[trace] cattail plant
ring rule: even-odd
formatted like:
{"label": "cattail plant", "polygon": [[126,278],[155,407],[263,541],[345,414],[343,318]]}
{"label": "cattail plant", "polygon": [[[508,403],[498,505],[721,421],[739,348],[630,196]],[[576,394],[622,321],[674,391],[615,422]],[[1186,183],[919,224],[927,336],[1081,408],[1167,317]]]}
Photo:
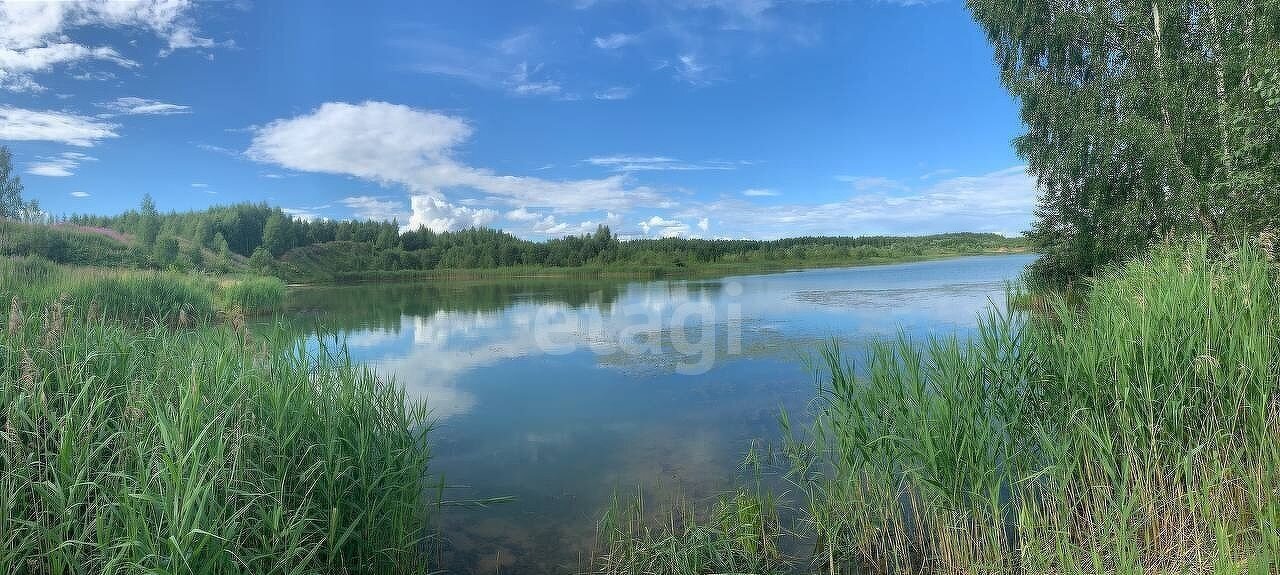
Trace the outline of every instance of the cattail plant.
{"label": "cattail plant", "polygon": [[15,337],[22,329],[23,325],[23,321],[20,298],[16,295],[12,297],[9,311],[8,324],[8,334],[11,338]]}

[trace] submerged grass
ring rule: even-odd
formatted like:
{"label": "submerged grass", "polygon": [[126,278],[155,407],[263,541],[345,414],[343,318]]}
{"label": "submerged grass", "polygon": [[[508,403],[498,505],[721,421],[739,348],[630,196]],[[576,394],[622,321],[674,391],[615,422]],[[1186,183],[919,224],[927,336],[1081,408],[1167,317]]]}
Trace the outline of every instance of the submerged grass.
{"label": "submerged grass", "polygon": [[674,575],[686,573],[779,573],[789,568],[778,545],[781,528],[776,501],[751,490],[740,490],[718,498],[708,516],[700,517],[694,507],[686,501],[670,509],[658,520],[648,516],[642,497],[626,498],[616,497],[598,525],[599,545],[604,552],[594,558],[596,571],[613,575]]}
{"label": "submerged grass", "polygon": [[[806,570],[837,573],[1280,573],[1280,358],[1276,330],[1280,307],[1272,266],[1258,250],[1246,247],[1220,258],[1209,257],[1203,245],[1158,248],[1150,257],[1099,275],[1077,304],[1047,295],[1031,314],[990,310],[973,339],[940,338],[923,345],[903,340],[875,345],[857,369],[832,346],[822,352],[829,377],[821,387],[812,424],[793,431],[784,414],[789,479],[804,511],[799,521],[786,527],[813,542]],[[628,557],[633,566],[657,559],[644,537],[601,537],[601,557]],[[713,573],[717,568],[683,563],[665,573]],[[727,545],[744,554],[750,550],[723,536],[704,548]],[[596,564],[600,572],[643,572],[618,570],[606,560]]]}
{"label": "submerged grass", "polygon": [[171,331],[155,320],[135,329],[90,313],[77,301],[55,300],[41,313],[15,299],[6,329],[0,333],[0,573],[424,573],[430,493],[425,478],[428,456],[424,407],[406,400],[402,390],[350,361],[341,348],[312,350],[224,326]]}

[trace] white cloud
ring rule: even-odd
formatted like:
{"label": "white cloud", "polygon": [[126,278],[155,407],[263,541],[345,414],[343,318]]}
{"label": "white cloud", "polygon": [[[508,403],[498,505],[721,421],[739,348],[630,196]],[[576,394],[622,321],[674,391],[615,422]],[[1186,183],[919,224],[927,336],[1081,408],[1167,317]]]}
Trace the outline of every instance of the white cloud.
{"label": "white cloud", "polygon": [[707,75],[709,68],[699,60],[697,54],[691,53],[680,54],[674,66],[677,77],[682,80],[691,84],[697,85],[711,83]]}
{"label": "white cloud", "polygon": [[632,92],[632,88],[617,86],[619,87],[611,87],[595,93],[594,97],[599,100],[623,100],[629,98]]}
{"label": "white cloud", "polygon": [[386,221],[396,220],[401,221],[406,219],[407,214],[404,210],[404,205],[402,201],[391,200],[369,196],[355,196],[343,198],[341,203],[351,209],[356,218],[365,220]]}
{"label": "white cloud", "polygon": [[751,189],[747,189],[741,192],[742,196],[753,197],[771,197],[780,196],[779,192],[769,189],[753,188]]}
{"label": "white cloud", "polygon": [[905,184],[896,180],[890,178],[878,176],[837,176],[836,180],[850,184],[853,189],[858,192],[877,191],[905,191],[909,189]]}
{"label": "white cloud", "polygon": [[124,67],[136,67],[137,63],[122,56],[114,49],[107,47],[91,48],[67,42],[58,43],[22,49],[17,49],[3,45],[3,38],[0,38],[0,87],[15,92],[37,92],[45,90],[33,77],[31,73],[40,72],[60,64],[92,59],[108,61]]}
{"label": "white cloud", "polygon": [[100,103],[99,106],[108,110],[113,114],[136,115],[169,115],[189,113],[189,106],[168,103],[137,97],[122,97],[110,102]]}
{"label": "white cloud", "polygon": [[506,212],[505,216],[508,220],[524,222],[527,221],[532,221],[539,218],[538,214],[531,212],[524,208],[520,208]]}
{"label": "white cloud", "polygon": [[0,88],[18,91],[38,91],[42,89],[32,76],[59,65],[92,60],[102,60],[126,67],[136,67],[137,63],[121,55],[116,49],[106,46],[87,46],[70,39],[69,31],[79,28],[139,29],[148,31],[167,42],[162,55],[178,49],[212,47],[215,42],[199,35],[189,14],[192,4],[191,0],[138,0],[116,1],[72,0],[49,2],[12,0],[0,3]]}
{"label": "white cloud", "polygon": [[546,51],[540,50],[536,36],[532,31],[524,31],[495,42],[461,47],[440,41],[437,35],[418,35],[411,38],[392,39],[393,44],[406,53],[411,60],[407,67],[417,72],[454,77],[488,89],[502,90],[514,96],[527,97],[539,96],[567,100],[579,99],[577,95],[566,91],[560,81],[552,77],[545,64],[536,59]]}
{"label": "white cloud", "polygon": [[90,193],[82,191],[72,191],[69,195],[76,198],[85,198],[90,197]]}
{"label": "white cloud", "polygon": [[702,232],[707,232],[709,229],[709,219],[705,217],[699,219],[697,226]]}
{"label": "white cloud", "polygon": [[115,132],[116,125],[91,118],[62,112],[32,110],[5,106],[0,106],[0,140],[23,141],[49,141],[82,147],[91,147],[100,140],[119,136]]}
{"label": "white cloud", "polygon": [[366,102],[361,104],[325,103],[310,114],[271,122],[265,126],[253,128],[254,136],[247,153],[251,159],[300,171],[350,175],[383,183],[404,182],[414,179],[415,172],[425,166],[445,162],[452,148],[466,140],[473,131],[463,120],[441,114],[383,102]]}
{"label": "white cloud", "polygon": [[[454,157],[455,149],[470,137],[473,129],[461,119],[434,112],[383,102],[346,103],[330,102],[305,115],[276,121],[253,129],[254,136],[246,155],[255,160],[299,171],[348,175],[386,185],[403,185],[410,193],[444,201],[446,191],[472,191],[496,197],[514,207],[549,208],[565,212],[624,209],[634,205],[659,204],[664,200],[649,188],[629,186],[627,177],[621,174],[599,179],[575,180],[550,180],[525,176],[498,175],[486,169],[467,166]],[[438,217],[435,211],[423,221],[459,219],[449,215]]]}
{"label": "white cloud", "polygon": [[498,214],[495,210],[484,208],[480,209],[452,205],[441,198],[429,195],[416,195],[411,198],[412,215],[409,220],[408,229],[416,229],[423,226],[434,231],[439,232],[486,226],[496,219]]}
{"label": "white cloud", "polygon": [[292,217],[307,221],[314,221],[324,219],[320,212],[331,207],[328,203],[323,205],[304,207],[281,207],[281,210]]}
{"label": "white cloud", "polygon": [[700,213],[715,213],[720,234],[736,237],[771,238],[806,235],[853,235],[876,234],[913,235],[958,231],[995,232],[1013,236],[1028,228],[1032,220],[1036,199],[1035,180],[1026,173],[1024,165],[981,175],[955,177],[938,181],[921,190],[913,190],[898,182],[880,181],[875,191],[856,193],[847,199],[817,204],[785,204],[762,205],[739,199],[727,199],[705,204],[693,204],[676,213],[676,217],[694,217]]}
{"label": "white cloud", "polygon": [[743,163],[718,160],[712,160],[701,162],[687,162],[665,156],[640,156],[615,155],[586,158],[585,162],[592,165],[607,168],[616,172],[659,171],[690,171],[713,170],[735,170]]}
{"label": "white cloud", "polygon": [[198,188],[203,189],[208,187],[208,183],[200,183],[196,182],[198,183],[191,183],[190,186],[194,188]]}
{"label": "white cloud", "polygon": [[95,161],[96,158],[77,152],[64,152],[56,156],[48,157],[40,157],[37,161],[30,164],[27,173],[34,175],[50,177],[67,177],[72,175],[82,161]]}
{"label": "white cloud", "polygon": [[647,235],[663,237],[681,237],[689,235],[690,229],[689,225],[678,220],[672,219],[668,219],[655,215],[647,220],[641,222],[639,226],[643,232]]}
{"label": "white cloud", "polygon": [[594,44],[599,48],[607,50],[613,50],[630,44],[636,41],[637,37],[634,35],[623,33],[615,33],[602,37],[598,36],[594,38]]}
{"label": "white cloud", "polygon": [[548,96],[556,96],[561,94],[563,88],[557,83],[547,79],[538,79],[534,78],[542,71],[542,66],[538,65],[530,68],[526,62],[521,62],[507,80],[507,85],[513,94],[524,96],[531,96],[535,95]]}
{"label": "white cloud", "polygon": [[948,175],[955,173],[956,170],[948,168],[941,168],[943,169],[938,169],[927,172],[918,177],[921,180],[926,180]]}

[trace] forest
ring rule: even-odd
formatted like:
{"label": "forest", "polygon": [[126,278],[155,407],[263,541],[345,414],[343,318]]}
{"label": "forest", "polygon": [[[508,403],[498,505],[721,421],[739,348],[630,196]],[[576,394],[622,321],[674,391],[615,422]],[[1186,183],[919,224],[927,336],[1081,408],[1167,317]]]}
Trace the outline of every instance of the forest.
{"label": "forest", "polygon": [[[800,237],[775,240],[663,238],[621,240],[609,227],[601,224],[593,234],[567,236],[539,242],[520,238],[498,229],[478,228],[438,232],[423,227],[404,231],[395,221],[300,219],[267,204],[244,203],[187,212],[160,213],[149,195],[144,198],[139,208],[114,216],[73,215],[64,219],[67,224],[87,229],[108,229],[137,239],[137,263],[161,268],[226,267],[245,258],[251,271],[277,275],[290,280],[330,280],[338,278],[376,277],[381,272],[448,270],[481,270],[512,267],[533,268],[638,268],[675,270],[713,264],[769,266],[906,260],[933,256],[1022,250],[1026,244],[1020,239],[1003,237],[997,234],[964,232],[915,237],[868,236]],[[206,266],[205,253],[213,256]]]}

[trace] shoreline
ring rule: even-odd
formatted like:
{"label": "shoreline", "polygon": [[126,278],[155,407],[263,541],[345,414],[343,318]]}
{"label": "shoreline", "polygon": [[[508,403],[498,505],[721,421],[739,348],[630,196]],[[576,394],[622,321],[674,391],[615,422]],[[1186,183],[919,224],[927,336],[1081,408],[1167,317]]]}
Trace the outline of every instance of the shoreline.
{"label": "shoreline", "polygon": [[332,287],[353,286],[380,283],[393,284],[397,283],[449,281],[556,280],[562,279],[609,280],[707,279],[740,275],[783,273],[816,269],[840,269],[932,261],[979,256],[1035,254],[1030,248],[953,253],[892,258],[872,258],[857,260],[828,260],[780,263],[776,265],[758,264],[723,263],[685,267],[654,266],[642,268],[574,267],[556,268],[534,267],[514,267],[383,271],[353,273],[325,281],[295,281],[286,283],[287,288]]}

